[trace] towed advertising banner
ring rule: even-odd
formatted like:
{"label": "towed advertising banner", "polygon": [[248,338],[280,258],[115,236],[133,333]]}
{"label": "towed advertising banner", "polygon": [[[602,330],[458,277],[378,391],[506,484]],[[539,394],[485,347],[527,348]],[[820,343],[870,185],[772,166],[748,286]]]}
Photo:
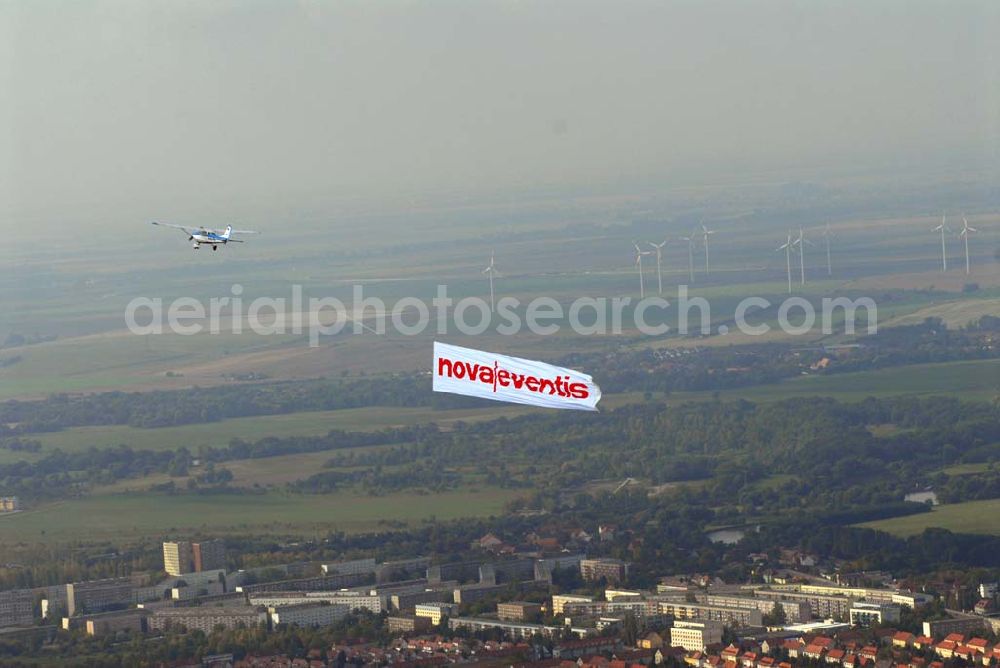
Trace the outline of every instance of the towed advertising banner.
{"label": "towed advertising banner", "polygon": [[573,370],[536,361],[434,342],[433,391],[479,397],[487,399],[552,408],[596,411],[602,392],[589,375]]}

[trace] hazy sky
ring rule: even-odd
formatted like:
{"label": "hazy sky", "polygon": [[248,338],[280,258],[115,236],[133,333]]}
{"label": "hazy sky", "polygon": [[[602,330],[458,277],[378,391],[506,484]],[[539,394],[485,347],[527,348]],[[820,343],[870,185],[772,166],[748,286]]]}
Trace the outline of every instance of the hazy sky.
{"label": "hazy sky", "polygon": [[701,0],[687,2],[483,1],[369,2],[0,0],[0,229],[45,223],[79,225],[101,220],[120,225],[151,218],[292,218],[297,211],[424,192],[479,193],[546,185],[626,184],[655,177],[683,180],[719,172],[932,158],[949,152],[996,160],[1000,111],[1000,2]]}

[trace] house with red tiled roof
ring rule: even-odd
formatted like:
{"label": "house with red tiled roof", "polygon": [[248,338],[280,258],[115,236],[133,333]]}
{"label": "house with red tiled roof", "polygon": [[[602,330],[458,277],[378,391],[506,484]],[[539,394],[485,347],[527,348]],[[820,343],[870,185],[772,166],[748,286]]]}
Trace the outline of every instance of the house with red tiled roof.
{"label": "house with red tiled roof", "polygon": [[874,661],[876,660],[878,652],[878,648],[874,646],[869,645],[862,648],[859,653],[861,657]]}
{"label": "house with red tiled roof", "polygon": [[922,635],[918,635],[912,642],[912,646],[916,649],[925,649],[933,646],[934,642],[933,637]]}
{"label": "house with red tiled roof", "polygon": [[774,668],[778,664],[777,660],[773,657],[769,656],[764,656],[758,660],[757,664],[757,668]]}
{"label": "house with red tiled roof", "polygon": [[802,652],[802,656],[809,659],[819,660],[825,652],[825,648],[823,646],[815,644],[807,645]]}
{"label": "house with red tiled roof", "polygon": [[756,653],[747,651],[741,656],[739,660],[740,665],[744,668],[755,668],[757,659]]}
{"label": "house with red tiled roof", "polygon": [[785,650],[790,658],[799,658],[800,655],[805,646],[803,642],[799,639],[791,639],[783,642],[781,648]]}
{"label": "house with red tiled roof", "polygon": [[948,659],[952,658],[958,645],[955,641],[946,639],[933,647],[935,652],[940,658]]}
{"label": "house with red tiled roof", "polygon": [[848,651],[845,655],[843,659],[842,664],[845,668],[857,668],[858,664],[858,656]]}
{"label": "house with red tiled roof", "polygon": [[978,637],[974,637],[965,644],[979,653],[987,653],[991,649],[989,643],[986,639]]}
{"label": "house with red tiled roof", "polygon": [[952,633],[945,636],[944,640],[953,642],[957,644],[963,642],[965,638],[964,634],[958,633]]}
{"label": "house with red tiled roof", "polygon": [[740,652],[739,648],[732,644],[731,644],[721,651],[720,655],[723,661],[727,663],[731,661],[735,663],[737,662],[737,657],[739,656]]}
{"label": "house with red tiled roof", "polygon": [[828,651],[825,658],[825,661],[830,664],[841,664],[845,658],[846,654],[844,650],[835,648]]}
{"label": "house with red tiled roof", "polygon": [[698,651],[686,654],[683,660],[684,664],[695,668],[703,668],[705,657],[705,653]]}
{"label": "house with red tiled roof", "polygon": [[782,662],[778,664],[778,668],[792,668],[792,664],[788,662]]}
{"label": "house with red tiled roof", "polygon": [[897,631],[892,637],[892,643],[893,647],[902,648],[912,647],[915,635],[906,631]]}

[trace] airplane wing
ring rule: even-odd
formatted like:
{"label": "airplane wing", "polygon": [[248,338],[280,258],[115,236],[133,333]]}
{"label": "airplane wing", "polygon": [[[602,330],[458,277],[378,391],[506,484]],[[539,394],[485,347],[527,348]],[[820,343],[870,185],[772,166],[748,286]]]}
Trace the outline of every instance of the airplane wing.
{"label": "airplane wing", "polygon": [[181,230],[190,235],[193,228],[190,229],[186,227],[179,225],[155,221],[151,221],[152,225],[162,226]]}
{"label": "airplane wing", "polygon": [[[260,234],[260,232],[248,230],[238,230],[234,229],[230,231],[230,234]],[[199,228],[206,231],[221,235],[225,234],[226,230],[218,228]]]}

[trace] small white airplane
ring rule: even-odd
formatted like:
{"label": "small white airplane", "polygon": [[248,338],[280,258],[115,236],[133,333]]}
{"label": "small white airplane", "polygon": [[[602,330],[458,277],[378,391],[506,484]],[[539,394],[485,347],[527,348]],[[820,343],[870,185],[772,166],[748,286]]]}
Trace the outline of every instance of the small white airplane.
{"label": "small white airplane", "polygon": [[230,225],[223,230],[211,229],[203,227],[191,228],[179,225],[152,221],[153,225],[168,227],[181,230],[188,235],[188,240],[193,242],[193,247],[196,251],[202,245],[210,245],[214,251],[218,250],[218,246],[230,243],[243,243],[243,240],[233,239],[232,234],[259,234],[259,232],[248,230],[234,230]]}

